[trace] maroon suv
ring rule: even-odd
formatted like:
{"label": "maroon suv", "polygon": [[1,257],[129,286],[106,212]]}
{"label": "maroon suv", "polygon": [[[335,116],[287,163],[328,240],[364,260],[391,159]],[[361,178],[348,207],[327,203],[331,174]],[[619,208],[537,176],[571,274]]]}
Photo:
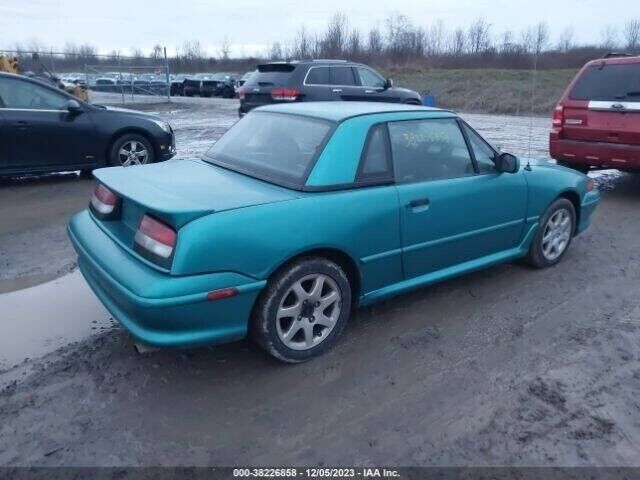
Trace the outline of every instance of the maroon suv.
{"label": "maroon suv", "polygon": [[590,168],[613,168],[629,171],[640,171],[640,56],[609,56],[605,58],[591,61],[585,65],[572,81],[556,107],[553,116],[553,125],[550,135],[550,154],[560,164],[586,171]]}

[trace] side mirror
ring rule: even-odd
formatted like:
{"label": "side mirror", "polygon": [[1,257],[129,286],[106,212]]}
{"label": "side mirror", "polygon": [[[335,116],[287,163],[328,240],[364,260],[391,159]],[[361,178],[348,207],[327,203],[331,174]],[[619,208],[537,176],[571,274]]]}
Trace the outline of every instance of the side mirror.
{"label": "side mirror", "polygon": [[385,90],[388,89],[393,88],[393,80],[391,78],[387,78],[385,82]]}
{"label": "side mirror", "polygon": [[83,111],[81,104],[76,100],[72,99],[69,99],[67,105],[67,110],[72,113],[79,113]]}
{"label": "side mirror", "polygon": [[514,155],[507,153],[502,153],[497,156],[495,163],[497,170],[501,172],[508,173],[514,173],[518,172],[520,166],[518,158]]}

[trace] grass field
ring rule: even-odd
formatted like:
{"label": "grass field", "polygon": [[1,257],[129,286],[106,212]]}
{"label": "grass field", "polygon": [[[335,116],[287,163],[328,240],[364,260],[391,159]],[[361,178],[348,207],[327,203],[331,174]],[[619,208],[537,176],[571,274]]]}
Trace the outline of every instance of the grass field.
{"label": "grass field", "polygon": [[[474,69],[456,70],[385,70],[385,74],[393,79],[396,85],[416,90],[422,94],[428,91],[435,95],[438,107],[467,112],[492,113],[527,115],[531,113],[532,103],[533,70]],[[533,104],[533,114],[538,115],[550,115],[556,103],[576,73],[574,69],[538,71],[536,75],[536,86]]]}

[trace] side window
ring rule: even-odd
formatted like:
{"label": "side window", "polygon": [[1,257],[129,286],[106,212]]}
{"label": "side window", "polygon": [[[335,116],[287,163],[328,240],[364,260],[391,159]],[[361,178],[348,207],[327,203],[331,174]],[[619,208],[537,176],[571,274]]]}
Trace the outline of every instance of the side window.
{"label": "side window", "polygon": [[484,140],[480,135],[468,126],[464,125],[463,127],[467,135],[479,169],[479,174],[496,172],[495,164],[494,160],[495,156],[495,152]]}
{"label": "side window", "polygon": [[429,119],[425,120],[392,122],[388,124],[394,167],[394,173],[397,183],[404,183],[461,177],[475,174],[471,158],[462,133],[456,119]]}
{"label": "side window", "polygon": [[371,70],[367,68],[358,67],[357,69],[361,84],[363,87],[376,88],[384,88],[386,82],[381,76]]}
{"label": "side window", "polygon": [[330,85],[329,67],[314,67],[309,70],[305,83],[308,85]]}
{"label": "side window", "polygon": [[10,78],[2,78],[0,81],[0,98],[5,109],[6,108],[45,110],[66,110],[67,98],[52,91],[44,87],[28,82]]}
{"label": "side window", "polygon": [[357,181],[386,180],[392,178],[392,172],[389,155],[388,137],[386,131],[385,125],[380,124],[373,126],[368,134],[361,158]]}
{"label": "side window", "polygon": [[329,84],[339,86],[356,86],[355,78],[353,70],[351,67],[342,67],[331,67],[330,72],[331,80]]}

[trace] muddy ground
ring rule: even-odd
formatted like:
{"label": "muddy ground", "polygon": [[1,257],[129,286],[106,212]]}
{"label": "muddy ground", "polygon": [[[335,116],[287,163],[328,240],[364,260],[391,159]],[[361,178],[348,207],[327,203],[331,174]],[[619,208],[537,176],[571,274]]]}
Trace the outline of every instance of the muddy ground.
{"label": "muddy ground", "polygon": [[[336,347],[326,355],[306,364],[286,367],[271,360],[249,342],[187,351],[161,351],[137,355],[128,336],[117,327],[0,372],[0,450],[0,465],[234,465],[243,464],[312,465],[638,465],[640,461],[640,248],[640,177],[626,175],[608,178],[592,228],[575,239],[562,263],[548,270],[534,270],[518,263],[500,266],[417,291],[362,310],[353,317]],[[77,320],[73,286],[66,291],[67,308],[55,313],[57,321]],[[87,183],[57,179],[48,189],[64,185],[79,197]],[[38,186],[19,182],[8,186],[28,199]],[[7,324],[20,318],[2,318],[3,335],[8,333]],[[493,130],[507,132],[510,126],[495,124]]]}

